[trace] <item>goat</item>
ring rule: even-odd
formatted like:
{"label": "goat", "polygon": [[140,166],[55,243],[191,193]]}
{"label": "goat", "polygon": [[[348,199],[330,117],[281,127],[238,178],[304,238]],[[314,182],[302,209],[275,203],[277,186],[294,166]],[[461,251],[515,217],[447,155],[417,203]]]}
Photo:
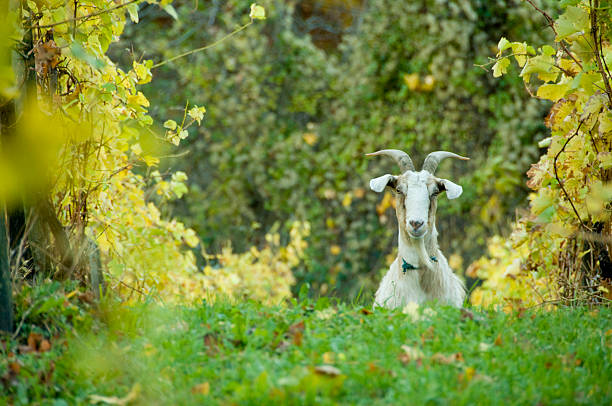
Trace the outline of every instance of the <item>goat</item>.
{"label": "goat", "polygon": [[419,304],[433,300],[461,308],[466,294],[464,284],[453,272],[438,246],[435,219],[438,194],[444,191],[449,199],[454,199],[462,195],[462,187],[448,180],[435,177],[434,174],[441,160],[449,157],[464,160],[470,159],[450,152],[438,151],[430,153],[424,161],[421,172],[417,172],[408,154],[400,150],[389,149],[367,154],[367,156],[385,155],[393,158],[400,166],[401,174],[397,176],[387,174],[370,180],[370,188],[379,194],[387,187],[393,190],[396,197],[396,212],[399,231],[398,246],[398,255],[383,278],[375,295],[374,307],[379,306],[389,308],[403,307],[409,303]]}

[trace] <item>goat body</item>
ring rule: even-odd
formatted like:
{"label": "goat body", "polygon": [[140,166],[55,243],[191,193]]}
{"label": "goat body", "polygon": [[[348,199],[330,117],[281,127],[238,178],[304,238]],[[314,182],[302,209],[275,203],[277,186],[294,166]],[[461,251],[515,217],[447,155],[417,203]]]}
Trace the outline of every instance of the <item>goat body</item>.
{"label": "goat body", "polygon": [[399,231],[398,246],[398,255],[381,282],[375,296],[374,306],[393,308],[402,307],[412,302],[418,304],[429,301],[436,301],[458,307],[462,306],[465,296],[465,288],[461,280],[453,273],[446,259],[439,249],[435,221],[438,194],[445,191],[448,198],[453,199],[461,196],[462,188],[449,180],[436,178],[433,174],[440,160],[449,157],[468,160],[455,154],[443,151],[432,152],[425,160],[422,171],[416,172],[408,154],[397,150],[383,150],[370,155],[389,155],[399,163],[403,173],[397,176],[387,174],[369,181],[371,189],[380,193],[387,187],[392,189],[396,196],[396,211]]}
{"label": "goat body", "polygon": [[[379,306],[389,308],[403,307],[412,302],[419,304],[431,301],[437,301],[457,307],[461,307],[465,297],[465,289],[463,283],[451,270],[446,259],[437,246],[437,240],[435,236],[418,240],[406,239],[400,230],[398,255],[383,278],[375,295],[374,307]],[[403,270],[402,266],[404,261],[409,264],[416,265],[418,269]],[[435,261],[430,259],[435,257]]]}

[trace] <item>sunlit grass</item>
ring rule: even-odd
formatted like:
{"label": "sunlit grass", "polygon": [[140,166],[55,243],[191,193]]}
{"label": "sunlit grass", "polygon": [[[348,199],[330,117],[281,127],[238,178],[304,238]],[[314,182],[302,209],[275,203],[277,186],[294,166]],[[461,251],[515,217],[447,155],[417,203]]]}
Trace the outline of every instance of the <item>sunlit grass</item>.
{"label": "sunlit grass", "polygon": [[[302,302],[286,307],[267,307],[252,302],[203,304],[191,308],[144,305],[130,308],[105,305],[64,338],[52,338],[53,351],[44,353],[31,353],[18,357],[28,375],[18,374],[8,396],[16,405],[51,399],[58,404],[86,404],[98,400],[136,404],[426,404],[455,404],[476,402],[480,404],[609,404],[612,399],[611,384],[612,310],[563,309],[547,313],[534,311],[510,315],[499,312],[468,312],[449,308],[419,309],[411,314],[383,311],[374,312],[355,305],[329,305],[327,298],[314,302]],[[54,372],[45,380],[39,376],[49,369],[51,361],[55,366]]]}

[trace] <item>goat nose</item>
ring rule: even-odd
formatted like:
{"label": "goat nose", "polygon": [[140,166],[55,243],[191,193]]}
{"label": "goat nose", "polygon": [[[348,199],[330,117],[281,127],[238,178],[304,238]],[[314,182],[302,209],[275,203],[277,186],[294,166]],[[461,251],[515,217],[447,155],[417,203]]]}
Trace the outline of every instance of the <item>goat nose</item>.
{"label": "goat nose", "polygon": [[411,226],[412,226],[415,231],[419,229],[424,223],[423,221],[414,220],[410,220],[409,222]]}

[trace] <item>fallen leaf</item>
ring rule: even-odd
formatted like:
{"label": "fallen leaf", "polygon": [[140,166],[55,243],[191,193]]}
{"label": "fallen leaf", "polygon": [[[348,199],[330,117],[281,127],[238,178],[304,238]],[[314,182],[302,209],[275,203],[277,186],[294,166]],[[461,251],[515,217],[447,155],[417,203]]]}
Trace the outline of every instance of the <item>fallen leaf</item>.
{"label": "fallen leaf", "polygon": [[331,376],[337,376],[341,375],[341,371],[337,368],[333,366],[329,365],[319,365],[321,366],[316,366],[314,369],[315,372],[319,374]]}
{"label": "fallen leaf", "polygon": [[211,356],[217,354],[219,350],[219,341],[217,337],[214,333],[208,333],[203,336],[204,345],[206,348],[207,355]]}
{"label": "fallen leaf", "polygon": [[489,350],[492,346],[492,344],[488,344],[488,343],[481,342],[479,345],[479,350],[484,352]]}
{"label": "fallen leaf", "polygon": [[14,361],[14,362],[9,363],[9,367],[12,372],[16,374],[18,374],[20,371],[21,366],[18,361]]}
{"label": "fallen leaf", "polygon": [[374,313],[369,309],[365,308],[361,308],[360,311],[360,313],[366,315],[370,315]]}
{"label": "fallen leaf", "polygon": [[280,351],[284,351],[286,349],[290,347],[290,343],[284,340],[280,342],[279,342],[275,349]]}
{"label": "fallen leaf", "polygon": [[474,377],[476,373],[475,368],[471,367],[466,367],[468,368],[465,368],[464,372],[459,374],[458,378],[460,382],[470,382]]}
{"label": "fallen leaf", "polygon": [[421,335],[421,341],[424,345],[426,341],[432,341],[435,336],[434,328],[435,327],[431,326]]}
{"label": "fallen leaf", "polygon": [[191,393],[196,394],[208,395],[210,391],[210,386],[209,382],[206,382],[196,385],[191,388]]}
{"label": "fallen leaf", "polygon": [[39,349],[40,352],[45,352],[50,350],[51,348],[51,344],[48,340],[44,339],[40,342]]}
{"label": "fallen leaf", "polygon": [[141,391],[141,387],[139,383],[136,383],[125,397],[121,398],[113,396],[110,397],[97,395],[90,395],[89,398],[91,404],[104,403],[114,405],[126,405],[130,402],[134,401],[139,395]]}
{"label": "fallen leaf", "polygon": [[502,346],[503,344],[502,337],[501,339],[501,334],[498,334],[498,335],[494,341],[494,345],[498,346]]}
{"label": "fallen leaf", "polygon": [[24,354],[35,351],[35,349],[34,349],[28,345],[19,345],[18,348],[20,354]]}
{"label": "fallen leaf", "polygon": [[397,358],[404,364],[414,361],[421,361],[424,356],[423,352],[420,349],[406,345],[402,345],[401,348],[403,352]]}
{"label": "fallen leaf", "polygon": [[301,322],[295,323],[288,328],[288,333],[290,334],[294,334],[299,331],[301,332],[305,330],[305,324],[303,320]]}
{"label": "fallen leaf", "polygon": [[303,340],[303,334],[301,331],[297,331],[293,336],[293,338],[292,340],[294,345],[298,346],[299,348],[302,344]]}
{"label": "fallen leaf", "polygon": [[474,313],[469,310],[462,308],[460,311],[462,320],[471,319],[469,320],[474,320]]}
{"label": "fallen leaf", "polygon": [[433,362],[438,364],[447,365],[455,363],[460,363],[464,361],[463,356],[461,353],[457,353],[449,355],[447,355],[440,353],[436,353],[430,358]]}
{"label": "fallen leaf", "polygon": [[31,332],[28,337],[27,339],[27,343],[30,348],[34,351],[36,351],[38,347],[38,343],[42,341],[43,337],[41,334],[37,333]]}

